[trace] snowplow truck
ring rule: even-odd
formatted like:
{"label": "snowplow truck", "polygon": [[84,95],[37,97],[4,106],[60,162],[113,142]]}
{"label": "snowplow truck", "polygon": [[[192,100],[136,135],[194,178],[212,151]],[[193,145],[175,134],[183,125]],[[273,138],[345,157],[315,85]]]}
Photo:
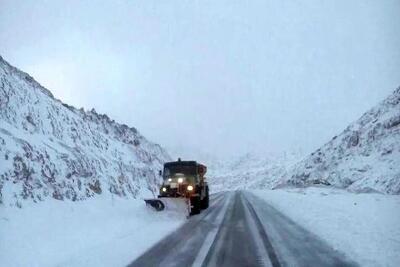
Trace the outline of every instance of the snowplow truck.
{"label": "snowplow truck", "polygon": [[164,170],[159,172],[163,179],[163,182],[160,188],[158,198],[145,200],[146,204],[158,211],[167,210],[176,210],[185,212],[188,215],[192,215],[199,214],[202,209],[207,209],[209,205],[209,190],[205,175],[207,170],[206,166],[195,161],[183,161],[179,158],[178,161],[164,163]]}

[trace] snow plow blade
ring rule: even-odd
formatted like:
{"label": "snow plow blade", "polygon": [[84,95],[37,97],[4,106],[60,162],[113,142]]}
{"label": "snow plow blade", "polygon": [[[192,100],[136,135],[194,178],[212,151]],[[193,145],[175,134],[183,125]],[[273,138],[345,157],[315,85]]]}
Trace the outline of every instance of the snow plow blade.
{"label": "snow plow blade", "polygon": [[151,206],[154,210],[158,211],[162,211],[164,210],[169,211],[173,211],[181,213],[188,215],[190,212],[190,204],[188,199],[182,198],[172,198],[162,197],[164,198],[150,199],[146,199],[144,200],[147,206]]}
{"label": "snow plow blade", "polygon": [[165,204],[164,206],[163,202],[158,199],[148,199],[146,200],[146,199],[144,200],[147,206],[151,206],[153,208],[157,211],[161,211],[165,209]]}

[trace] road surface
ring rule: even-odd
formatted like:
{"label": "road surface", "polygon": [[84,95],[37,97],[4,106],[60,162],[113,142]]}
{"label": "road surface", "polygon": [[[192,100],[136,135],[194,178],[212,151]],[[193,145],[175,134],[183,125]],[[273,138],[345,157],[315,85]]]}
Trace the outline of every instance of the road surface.
{"label": "road surface", "polygon": [[347,259],[339,252],[330,247],[316,236],[303,228],[262,200],[248,192],[237,191],[216,194],[211,196],[210,207],[199,215],[193,216],[185,224],[155,245],[129,265],[129,267],[156,266],[227,266],[231,267],[240,266],[305,266],[309,267],[316,266],[358,266]]}

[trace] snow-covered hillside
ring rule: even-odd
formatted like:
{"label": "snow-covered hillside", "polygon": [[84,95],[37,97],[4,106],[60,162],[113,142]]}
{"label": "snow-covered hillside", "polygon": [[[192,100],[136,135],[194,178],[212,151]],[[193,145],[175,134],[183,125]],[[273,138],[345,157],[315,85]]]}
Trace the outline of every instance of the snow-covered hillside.
{"label": "snow-covered hillside", "polygon": [[279,155],[273,155],[267,156],[256,153],[247,153],[228,160],[222,160],[210,161],[207,176],[212,191],[215,192],[227,190],[248,189],[271,188],[275,186],[280,181],[280,177],[286,176],[289,168],[292,164],[297,162],[300,157],[301,152],[292,152]]}
{"label": "snow-covered hillside", "polygon": [[250,153],[240,156],[234,160],[216,161],[209,164],[209,181],[211,185],[212,191],[233,190],[238,189],[276,188],[288,186],[302,187],[315,184],[323,184],[346,189],[356,192],[367,192],[374,191],[391,194],[400,194],[400,88],[398,88],[386,99],[366,113],[358,120],[349,126],[339,135],[332,138],[332,140],[303,160],[298,162],[302,153],[289,153],[283,156],[261,156]]}
{"label": "snow-covered hillside", "polygon": [[169,156],[159,145],[149,142],[134,128],[115,122],[105,115],[97,114],[94,110],[86,111],[69,106],[54,98],[52,94],[27,74],[10,65],[0,57],[0,203],[21,206],[24,200],[39,201],[49,198],[74,201],[86,199],[99,194],[113,194],[124,197],[136,198],[141,194],[147,194],[156,188],[160,178],[157,173],[164,161],[169,160]]}
{"label": "snow-covered hillside", "polygon": [[351,191],[360,192],[376,191],[391,194],[400,194],[400,88],[397,88],[389,97],[367,112],[358,120],[346,128],[340,135],[336,136],[329,142],[313,153],[307,158],[296,165],[291,171],[289,176],[283,178],[282,185],[306,186],[313,184],[324,184],[342,188],[346,188]]}

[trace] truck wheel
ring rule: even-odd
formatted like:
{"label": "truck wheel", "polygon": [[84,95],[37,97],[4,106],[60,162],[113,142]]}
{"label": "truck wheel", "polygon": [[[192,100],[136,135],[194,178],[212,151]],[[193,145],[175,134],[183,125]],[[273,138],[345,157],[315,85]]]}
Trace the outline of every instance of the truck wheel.
{"label": "truck wheel", "polygon": [[191,205],[192,206],[190,215],[192,215],[199,214],[201,210],[201,208],[200,197],[196,196],[197,197],[193,197],[190,199]]}
{"label": "truck wheel", "polygon": [[207,209],[209,206],[209,191],[207,186],[206,191],[206,195],[201,202],[202,209]]}
{"label": "truck wheel", "polygon": [[202,209],[207,209],[209,206],[209,196],[207,193],[206,197],[202,200]]}

